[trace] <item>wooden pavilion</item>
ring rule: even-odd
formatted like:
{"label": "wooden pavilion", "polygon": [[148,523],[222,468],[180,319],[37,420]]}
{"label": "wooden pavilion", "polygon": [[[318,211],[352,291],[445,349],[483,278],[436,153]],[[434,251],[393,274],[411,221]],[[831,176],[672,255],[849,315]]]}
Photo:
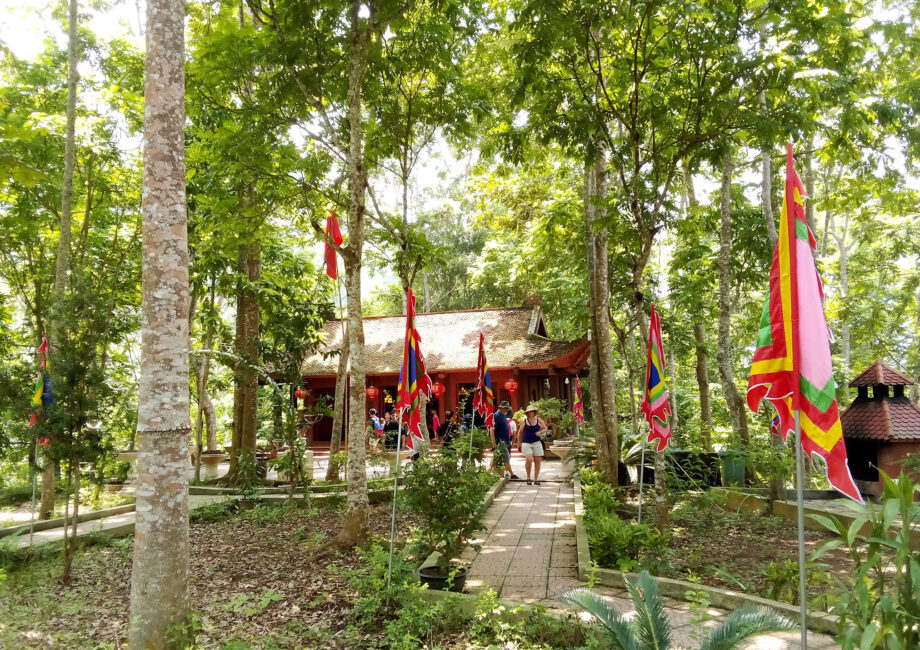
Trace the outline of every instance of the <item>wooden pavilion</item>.
{"label": "wooden pavilion", "polygon": [[[442,422],[446,410],[471,412],[471,395],[476,383],[479,336],[483,332],[491,380],[497,403],[507,399],[517,411],[530,401],[547,397],[561,398],[571,407],[574,393],[574,381],[569,381],[587,366],[589,343],[586,337],[573,341],[559,341],[548,338],[540,297],[531,297],[521,307],[417,314],[416,323],[428,372],[440,395],[431,399],[426,410],[429,428],[435,413]],[[366,399],[367,409],[374,408],[381,414],[393,408],[401,365],[405,330],[405,316],[364,317],[365,357],[368,387],[377,388],[376,394]],[[336,319],[325,324],[322,345],[302,365],[302,374],[308,394],[307,404],[325,395],[331,404],[334,398],[338,353],[342,340],[342,323]],[[315,449],[325,447],[332,438],[332,418],[325,417],[315,424],[307,436]]]}
{"label": "wooden pavilion", "polygon": [[915,383],[912,379],[877,360],[851,381],[848,386],[857,388],[857,397],[841,416],[841,421],[850,470],[861,490],[868,494],[881,494],[881,484],[879,468],[894,478],[902,472],[901,461],[908,453],[920,453],[920,410],[905,393],[905,388]]}

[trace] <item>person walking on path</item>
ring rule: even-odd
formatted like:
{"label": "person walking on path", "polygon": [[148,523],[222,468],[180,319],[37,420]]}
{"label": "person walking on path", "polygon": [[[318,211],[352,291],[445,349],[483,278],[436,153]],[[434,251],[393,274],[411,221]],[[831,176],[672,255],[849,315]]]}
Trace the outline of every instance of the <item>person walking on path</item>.
{"label": "person walking on path", "polygon": [[492,432],[493,452],[493,463],[495,467],[504,466],[505,470],[505,477],[513,479],[520,479],[513,473],[510,462],[511,434],[507,415],[510,410],[510,403],[503,401],[494,415]]}
{"label": "person walking on path", "polygon": [[[522,426],[522,438],[521,451],[525,458],[525,468],[527,476],[527,484],[540,485],[539,474],[544,451],[542,441],[542,434],[547,431],[547,426],[538,416],[538,408],[531,403],[525,410],[525,416]],[[531,467],[533,467],[533,481],[531,481]]]}

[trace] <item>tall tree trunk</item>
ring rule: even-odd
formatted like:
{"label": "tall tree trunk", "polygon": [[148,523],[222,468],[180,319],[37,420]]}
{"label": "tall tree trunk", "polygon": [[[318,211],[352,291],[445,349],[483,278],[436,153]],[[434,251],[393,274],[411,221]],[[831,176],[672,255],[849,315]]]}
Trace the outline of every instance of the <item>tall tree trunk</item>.
{"label": "tall tree trunk", "polygon": [[[207,353],[196,356],[196,385],[199,405],[196,427],[196,440],[202,440],[202,428],[204,423],[206,429],[206,448],[208,452],[217,451],[216,418],[216,410],[209,393],[208,386],[210,363],[210,355]],[[209,319],[203,343],[204,350],[208,350],[212,348],[214,336],[214,324],[213,319]],[[213,314],[215,304],[215,287],[212,281],[210,292],[210,305]],[[196,480],[200,480],[196,467]]]}
{"label": "tall tree trunk", "polygon": [[143,224],[142,259],[142,347],[138,407],[138,467],[136,516],[129,626],[129,647],[135,650],[171,647],[169,631],[183,624],[188,608],[189,543],[188,538],[188,437],[190,432],[188,336],[189,293],[184,150],[184,3],[180,0],[148,0],[145,84],[145,113],[142,210]]}
{"label": "tall tree trunk", "polygon": [[[915,300],[916,304],[915,330],[914,337],[914,351],[920,350],[920,286],[918,286]],[[910,388],[910,398],[915,404],[920,398],[920,385],[914,383]],[[913,372],[913,376],[917,378],[920,360],[915,354]]]}
{"label": "tall tree trunk", "polygon": [[731,251],[732,233],[731,196],[730,192],[733,167],[731,153],[726,153],[723,158],[721,190],[721,211],[720,248],[718,260],[719,292],[719,317],[717,359],[723,390],[731,417],[734,433],[738,435],[745,448],[749,448],[749,436],[744,401],[734,381],[731,357],[730,330],[732,308],[731,287]]}
{"label": "tall tree trunk", "polygon": [[[712,444],[711,437],[712,425],[708,362],[709,356],[706,333],[706,320],[701,317],[693,323],[695,347],[696,375],[699,395],[700,411],[700,433],[702,441],[707,451],[712,451]],[[695,193],[692,177],[686,162],[683,162],[684,183],[688,199],[688,205],[693,208],[699,206]],[[767,169],[769,169],[769,156],[766,160]],[[772,211],[769,216],[769,221],[772,225]]]}
{"label": "tall tree trunk", "polygon": [[[70,0],[68,15],[68,67],[64,162],[62,185],[62,203],[60,221],[60,232],[56,255],[51,317],[49,321],[49,350],[47,354],[49,361],[53,360],[57,345],[62,344],[61,327],[67,282],[72,235],[72,216],[73,182],[75,163],[75,123],[77,84],[79,79],[78,66],[79,47],[78,36],[78,0]],[[39,519],[49,519],[53,511],[55,498],[54,475],[54,462],[48,447],[44,445],[41,503],[39,509]]]}
{"label": "tall tree trunk", "polygon": [[610,333],[607,230],[595,228],[594,224],[599,218],[596,200],[606,193],[605,158],[600,153],[596,160],[586,166],[584,204],[585,227],[589,264],[589,279],[591,302],[591,325],[592,401],[598,458],[598,467],[606,482],[612,485],[618,485],[618,463],[619,457],[618,434],[618,421],[616,399],[616,376],[613,364],[612,345]]}
{"label": "tall tree trunk", "polygon": [[[763,147],[762,152],[762,169],[761,190],[762,210],[764,215],[767,234],[771,249],[775,249],[778,242],[778,236],[772,202],[772,165],[769,147]],[[781,436],[775,435],[771,431],[769,435],[773,450],[773,454],[777,457],[777,462],[773,463],[770,479],[770,508],[772,513],[775,502],[781,498],[784,478],[780,472],[781,464],[778,460],[785,452],[785,446]],[[760,97],[762,106],[766,107],[765,93],[761,90]]]}
{"label": "tall tree trunk", "polygon": [[346,158],[349,188],[349,243],[342,252],[345,263],[348,322],[350,377],[350,391],[347,471],[348,491],[347,508],[342,530],[335,541],[341,546],[355,546],[367,539],[367,519],[368,503],[366,469],[366,429],[365,424],[366,400],[365,391],[366,377],[362,304],[361,297],[361,272],[364,238],[364,225],[367,175],[364,166],[363,147],[362,92],[372,28],[370,24],[363,25],[359,16],[362,6],[361,0],[352,0],[350,8],[349,74],[348,81],[348,114],[349,144]]}
{"label": "tall tree trunk", "polygon": [[[772,203],[772,161],[769,148],[765,147],[761,153],[761,164],[762,170],[761,189],[762,211],[764,216],[767,234],[770,242],[771,248],[775,247],[778,241],[778,236]],[[761,91],[762,102],[765,106],[765,95]]]}
{"label": "tall tree trunk", "polygon": [[237,303],[237,322],[235,346],[238,359],[235,365],[234,419],[230,475],[235,482],[238,478],[241,464],[250,468],[254,467],[257,429],[258,378],[260,310],[258,293],[251,287],[259,282],[261,273],[260,245],[258,240],[239,246],[239,272],[246,275],[249,286],[240,291]]}
{"label": "tall tree trunk", "polygon": [[696,377],[699,390],[700,414],[700,432],[703,443],[707,451],[712,451],[712,441],[711,437],[712,425],[711,406],[708,367],[708,355],[705,322],[699,321],[694,324],[694,336],[696,355]]}
{"label": "tall tree trunk", "polygon": [[349,343],[347,328],[343,334],[342,346],[340,350],[334,400],[334,412],[330,448],[330,457],[325,481],[333,481],[338,479],[340,469],[335,459],[335,455],[340,452],[341,436],[345,414],[345,392],[348,375]]}

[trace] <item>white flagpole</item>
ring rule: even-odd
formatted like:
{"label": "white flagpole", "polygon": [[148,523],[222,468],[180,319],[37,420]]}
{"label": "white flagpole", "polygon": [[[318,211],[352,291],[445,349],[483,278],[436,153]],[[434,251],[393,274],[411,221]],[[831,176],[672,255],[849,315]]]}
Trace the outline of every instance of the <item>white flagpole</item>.
{"label": "white flagpole", "polygon": [[32,493],[30,505],[31,513],[30,518],[29,547],[31,548],[33,541],[35,514],[35,504],[37,477],[36,467],[38,456],[38,449],[39,445],[36,439],[34,447],[34,459],[30,462],[30,466],[32,477]]}
{"label": "white flagpole", "polygon": [[798,529],[799,581],[801,644],[802,650],[807,650],[807,586],[806,563],[804,536],[804,470],[801,440],[801,433],[800,410],[795,410],[796,474],[797,519]]}
{"label": "white flagpole", "polygon": [[401,449],[401,428],[403,411],[401,408],[398,418],[398,429],[394,478],[394,487],[392,509],[390,546],[389,553],[389,561],[387,579],[387,590],[389,590],[391,583],[392,565],[393,561],[395,533],[396,511],[396,506]]}
{"label": "white flagpole", "polygon": [[642,512],[644,467],[646,444],[647,435],[643,434],[641,440],[641,458],[638,472],[639,490],[638,523],[641,523]]}

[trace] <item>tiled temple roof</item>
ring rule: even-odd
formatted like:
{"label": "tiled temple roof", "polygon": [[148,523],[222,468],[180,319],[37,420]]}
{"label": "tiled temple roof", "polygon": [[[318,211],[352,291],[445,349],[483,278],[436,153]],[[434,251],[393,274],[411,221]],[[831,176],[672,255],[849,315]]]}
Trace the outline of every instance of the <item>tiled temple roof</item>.
{"label": "tiled temple roof", "polygon": [[[541,308],[537,305],[524,307],[416,314],[416,327],[421,338],[421,347],[429,373],[448,370],[475,369],[477,365],[479,333],[485,333],[486,353],[490,368],[521,368],[545,366],[551,364],[563,367],[583,365],[588,340],[558,341],[546,338]],[[405,316],[368,317],[364,319],[366,373],[398,373],[401,367],[405,329]],[[328,321],[324,328],[323,342],[315,353],[306,359],[302,367],[302,375],[335,375],[337,368],[337,351],[341,345],[342,333],[340,321]]]}

